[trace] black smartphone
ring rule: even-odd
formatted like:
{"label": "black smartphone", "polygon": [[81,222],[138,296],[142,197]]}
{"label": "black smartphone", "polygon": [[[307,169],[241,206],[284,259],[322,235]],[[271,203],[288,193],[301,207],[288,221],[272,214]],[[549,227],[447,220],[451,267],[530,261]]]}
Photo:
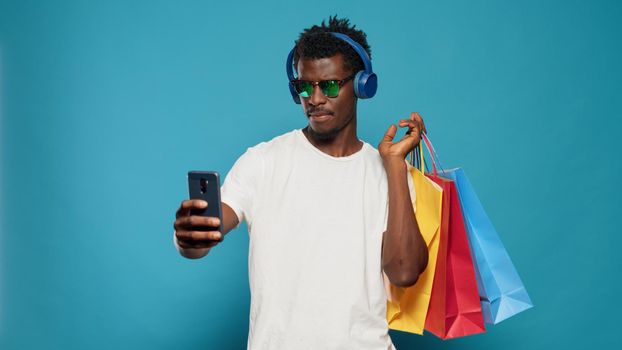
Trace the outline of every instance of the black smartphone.
{"label": "black smartphone", "polygon": [[195,215],[211,217],[218,217],[221,223],[219,229],[222,234],[222,213],[220,193],[220,178],[218,172],[212,171],[188,171],[189,199],[201,199],[208,202],[207,208],[203,209],[196,209],[192,210],[192,215]]}

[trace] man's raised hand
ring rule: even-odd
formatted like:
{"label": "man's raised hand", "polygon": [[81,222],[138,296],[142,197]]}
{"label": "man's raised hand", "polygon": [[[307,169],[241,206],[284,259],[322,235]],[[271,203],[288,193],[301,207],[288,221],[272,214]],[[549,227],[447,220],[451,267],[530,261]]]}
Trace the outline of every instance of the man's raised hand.
{"label": "man's raised hand", "polygon": [[206,201],[197,199],[191,199],[182,201],[176,213],[176,219],[174,223],[175,235],[178,245],[184,249],[201,249],[210,248],[222,241],[223,234],[219,231],[220,223],[220,219],[216,217],[205,217],[197,215],[192,215],[193,210],[200,210],[204,209],[209,205]]}
{"label": "man's raised hand", "polygon": [[392,124],[387,130],[378,146],[378,149],[383,161],[388,161],[394,159],[402,161],[406,156],[410,152],[419,144],[421,132],[426,132],[425,126],[422,117],[416,112],[412,112],[409,119],[403,119],[399,121],[399,128],[408,127],[408,130],[399,142],[392,142],[397,132],[397,127]]}

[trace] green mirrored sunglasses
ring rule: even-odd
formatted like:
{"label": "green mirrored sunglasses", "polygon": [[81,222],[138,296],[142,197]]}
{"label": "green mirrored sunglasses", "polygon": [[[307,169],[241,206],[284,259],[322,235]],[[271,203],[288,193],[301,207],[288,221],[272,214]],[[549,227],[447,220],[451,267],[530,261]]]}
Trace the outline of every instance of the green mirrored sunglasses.
{"label": "green mirrored sunglasses", "polygon": [[355,75],[353,75],[341,80],[333,80],[311,81],[295,79],[290,82],[293,86],[296,92],[302,97],[309,97],[313,94],[313,90],[315,86],[319,86],[321,91],[325,96],[333,98],[338,96],[340,88],[347,82],[353,79]]}

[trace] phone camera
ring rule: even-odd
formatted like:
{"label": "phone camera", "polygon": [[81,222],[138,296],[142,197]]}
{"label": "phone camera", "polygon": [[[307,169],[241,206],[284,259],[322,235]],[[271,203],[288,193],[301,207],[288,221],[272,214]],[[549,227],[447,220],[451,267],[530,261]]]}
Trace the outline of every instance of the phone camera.
{"label": "phone camera", "polygon": [[205,178],[201,178],[200,181],[200,190],[202,194],[205,194],[207,191],[207,186],[208,182]]}

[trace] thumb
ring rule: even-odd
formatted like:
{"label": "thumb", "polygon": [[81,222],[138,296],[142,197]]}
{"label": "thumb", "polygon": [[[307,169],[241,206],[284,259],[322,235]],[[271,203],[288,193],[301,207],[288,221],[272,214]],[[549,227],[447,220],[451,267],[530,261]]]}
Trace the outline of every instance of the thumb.
{"label": "thumb", "polygon": [[395,136],[396,135],[397,127],[393,124],[391,124],[385,133],[383,137],[382,142],[391,142]]}

